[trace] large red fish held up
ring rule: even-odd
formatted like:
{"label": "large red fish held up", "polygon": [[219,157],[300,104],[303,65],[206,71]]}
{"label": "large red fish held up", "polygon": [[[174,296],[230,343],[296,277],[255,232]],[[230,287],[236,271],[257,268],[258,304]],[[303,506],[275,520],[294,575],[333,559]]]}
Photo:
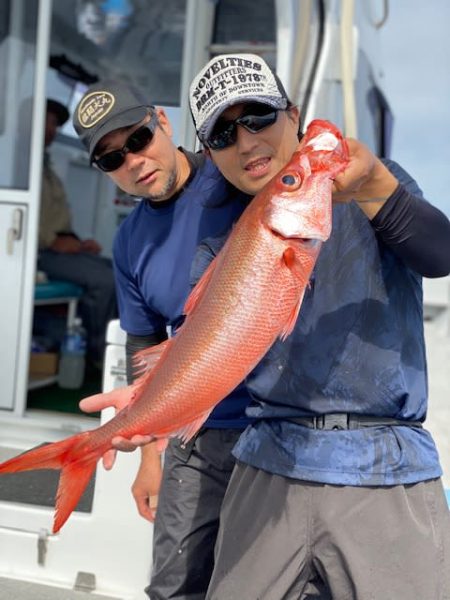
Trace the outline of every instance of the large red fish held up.
{"label": "large red fish held up", "polygon": [[278,337],[286,338],[295,325],[305,290],[321,247],[331,233],[331,200],[333,179],[349,164],[347,144],[338,129],[327,121],[315,120],[309,126],[297,151],[289,162],[251,202],[232,231],[225,245],[190,295],[185,306],[186,320],[176,336],[157,347],[140,353],[140,361],[144,373],[133,385],[109,392],[112,404],[129,402],[114,418],[100,427],[38,448],[0,464],[0,474],[38,469],[61,469],[53,529],[56,534],[69,517],[92,476],[99,458],[112,447],[111,440],[117,436],[130,437],[140,434],[161,438],[177,436],[187,440],[195,434],[216,404],[231,392],[258,363]]}

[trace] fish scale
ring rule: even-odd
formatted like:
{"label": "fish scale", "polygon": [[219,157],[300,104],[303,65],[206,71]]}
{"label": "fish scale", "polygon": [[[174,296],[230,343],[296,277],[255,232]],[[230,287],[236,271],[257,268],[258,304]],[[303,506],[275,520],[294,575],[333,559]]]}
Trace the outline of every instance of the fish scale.
{"label": "fish scale", "polygon": [[98,428],[33,450],[0,464],[0,474],[43,468],[61,469],[53,531],[57,532],[71,514],[89,481],[101,456],[112,447],[112,439],[117,436],[130,437],[140,434],[161,438],[177,435],[186,440],[193,436],[207,418],[212,409],[242,381],[267,352],[278,337],[285,338],[294,328],[305,290],[322,244],[331,233],[331,204],[332,180],[348,163],[348,147],[338,129],[329,122],[317,120],[311,123],[290,162],[253,199],[233,229],[225,245],[188,298],[185,309],[186,319],[176,336],[160,345],[138,353],[137,360],[144,372],[133,385],[100,395],[112,405],[124,407],[114,418]]}

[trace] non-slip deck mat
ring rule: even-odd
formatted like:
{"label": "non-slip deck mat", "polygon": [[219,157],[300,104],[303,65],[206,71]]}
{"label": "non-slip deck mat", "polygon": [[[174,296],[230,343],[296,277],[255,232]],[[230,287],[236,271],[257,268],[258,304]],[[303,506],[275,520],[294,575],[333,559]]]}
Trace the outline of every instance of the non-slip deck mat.
{"label": "non-slip deck mat", "polygon": [[78,591],[70,590],[58,587],[55,587],[12,579],[0,577],[0,600],[122,600],[121,598],[101,595],[91,592]]}

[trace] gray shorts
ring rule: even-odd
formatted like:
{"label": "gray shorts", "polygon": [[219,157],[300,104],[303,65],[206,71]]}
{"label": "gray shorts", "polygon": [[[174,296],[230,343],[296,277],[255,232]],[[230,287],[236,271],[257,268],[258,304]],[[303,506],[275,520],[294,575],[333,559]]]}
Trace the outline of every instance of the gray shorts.
{"label": "gray shorts", "polygon": [[151,582],[146,591],[151,600],[204,600],[214,564],[214,547],[219,526],[219,516],[223,499],[235,462],[231,450],[242,432],[238,430],[205,429],[191,442],[185,446],[177,439],[171,440],[165,455],[163,477],[154,529],[153,546],[153,564]]}
{"label": "gray shorts", "polygon": [[450,600],[450,516],[441,482],[437,479],[415,484],[386,487],[355,487],[318,484],[281,477],[238,463],[235,468],[224,500],[216,549],[216,564],[207,595],[207,600]]}

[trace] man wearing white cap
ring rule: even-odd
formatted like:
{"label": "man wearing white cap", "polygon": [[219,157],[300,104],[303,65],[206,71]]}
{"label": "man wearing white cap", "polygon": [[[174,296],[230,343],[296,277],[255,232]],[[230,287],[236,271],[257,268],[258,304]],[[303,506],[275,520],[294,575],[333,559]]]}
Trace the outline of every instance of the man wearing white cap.
{"label": "man wearing white cap", "polygon": [[[207,596],[208,600],[305,600],[309,598],[357,600],[439,600],[450,597],[450,518],[440,478],[443,473],[432,437],[423,426],[428,406],[421,289],[421,276],[440,277],[450,272],[450,223],[442,213],[425,201],[415,181],[393,161],[381,161],[357,140],[348,140],[351,160],[346,170],[334,180],[333,232],[321,251],[294,330],[285,342],[278,341],[245,381],[253,400],[246,413],[257,420],[244,432],[232,453],[238,459],[223,503],[214,570]],[[232,184],[248,194],[256,194],[287,162],[298,145],[299,110],[287,102],[278,81],[262,59],[253,55],[226,55],[213,58],[193,80],[190,90],[191,108],[198,136],[217,167]],[[198,279],[221,247],[224,239],[202,245],[196,265]]]}

